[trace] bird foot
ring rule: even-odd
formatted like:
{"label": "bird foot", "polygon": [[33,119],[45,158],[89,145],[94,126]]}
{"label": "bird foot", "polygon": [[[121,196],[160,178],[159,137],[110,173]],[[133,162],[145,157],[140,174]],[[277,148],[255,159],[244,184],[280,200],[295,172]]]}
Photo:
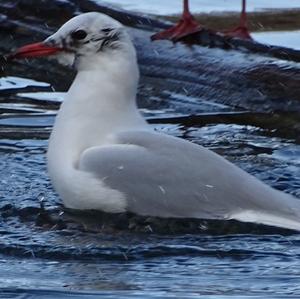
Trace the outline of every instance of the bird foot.
{"label": "bird foot", "polygon": [[151,36],[152,41],[153,40],[157,40],[164,39],[170,40],[174,42],[178,41],[187,36],[201,31],[203,30],[203,27],[199,24],[195,20],[190,14],[189,16],[185,16],[174,26],[166,30],[157,33]]}
{"label": "bird foot", "polygon": [[253,39],[250,34],[247,27],[245,26],[239,26],[231,30],[225,31],[223,32],[224,36],[232,38],[238,38],[248,40],[253,40]]}

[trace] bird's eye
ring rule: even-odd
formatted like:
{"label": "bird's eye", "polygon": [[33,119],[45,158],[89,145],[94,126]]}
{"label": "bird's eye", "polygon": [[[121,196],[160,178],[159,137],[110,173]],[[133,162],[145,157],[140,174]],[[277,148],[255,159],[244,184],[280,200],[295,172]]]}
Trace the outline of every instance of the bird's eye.
{"label": "bird's eye", "polygon": [[76,31],[75,31],[71,33],[71,37],[76,40],[83,40],[87,35],[87,33],[83,30],[78,30]]}
{"label": "bird's eye", "polygon": [[110,28],[105,28],[101,30],[103,31],[101,32],[108,33],[110,32],[114,29]]}

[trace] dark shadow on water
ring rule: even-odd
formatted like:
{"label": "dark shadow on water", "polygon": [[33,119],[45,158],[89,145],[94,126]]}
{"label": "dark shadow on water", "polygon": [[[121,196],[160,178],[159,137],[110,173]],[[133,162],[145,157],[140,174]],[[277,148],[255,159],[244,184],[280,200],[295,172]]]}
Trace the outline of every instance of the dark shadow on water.
{"label": "dark shadow on water", "polygon": [[297,232],[291,230],[273,227],[264,225],[242,222],[234,220],[223,220],[175,218],[164,218],[141,216],[129,213],[116,214],[112,214],[95,211],[90,211],[80,212],[73,210],[66,210],[66,216],[77,222],[82,224],[87,230],[96,230],[100,228],[100,231],[129,231],[137,233],[172,235],[188,234],[219,235],[251,234],[254,235],[288,235],[297,234]]}

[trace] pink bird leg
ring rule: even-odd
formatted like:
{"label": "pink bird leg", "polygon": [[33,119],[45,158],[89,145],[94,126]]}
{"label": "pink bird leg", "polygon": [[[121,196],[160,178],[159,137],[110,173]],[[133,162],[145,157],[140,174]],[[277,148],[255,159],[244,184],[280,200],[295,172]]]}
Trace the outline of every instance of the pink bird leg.
{"label": "pink bird leg", "polygon": [[151,36],[152,41],[153,40],[166,39],[174,41],[177,41],[188,35],[196,33],[201,31],[203,27],[196,21],[190,12],[189,8],[189,4],[188,0],[184,0],[183,3],[183,13],[181,18],[178,23],[174,26],[166,30],[157,33]]}

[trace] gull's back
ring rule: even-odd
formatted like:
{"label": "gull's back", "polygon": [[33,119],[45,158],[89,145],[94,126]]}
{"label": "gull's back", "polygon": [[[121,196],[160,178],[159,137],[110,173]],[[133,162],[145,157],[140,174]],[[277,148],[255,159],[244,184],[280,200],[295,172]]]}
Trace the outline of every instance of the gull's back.
{"label": "gull's back", "polygon": [[296,229],[300,229],[300,201],[293,197],[270,187],[215,153],[203,147],[181,139],[158,133],[145,131],[119,133],[116,137],[116,144],[104,147],[96,147],[86,150],[81,156],[79,169],[91,172],[113,189],[117,189],[125,195],[127,202],[127,210],[142,215],[165,217],[179,217],[213,219],[235,219],[243,221],[255,222]]}

